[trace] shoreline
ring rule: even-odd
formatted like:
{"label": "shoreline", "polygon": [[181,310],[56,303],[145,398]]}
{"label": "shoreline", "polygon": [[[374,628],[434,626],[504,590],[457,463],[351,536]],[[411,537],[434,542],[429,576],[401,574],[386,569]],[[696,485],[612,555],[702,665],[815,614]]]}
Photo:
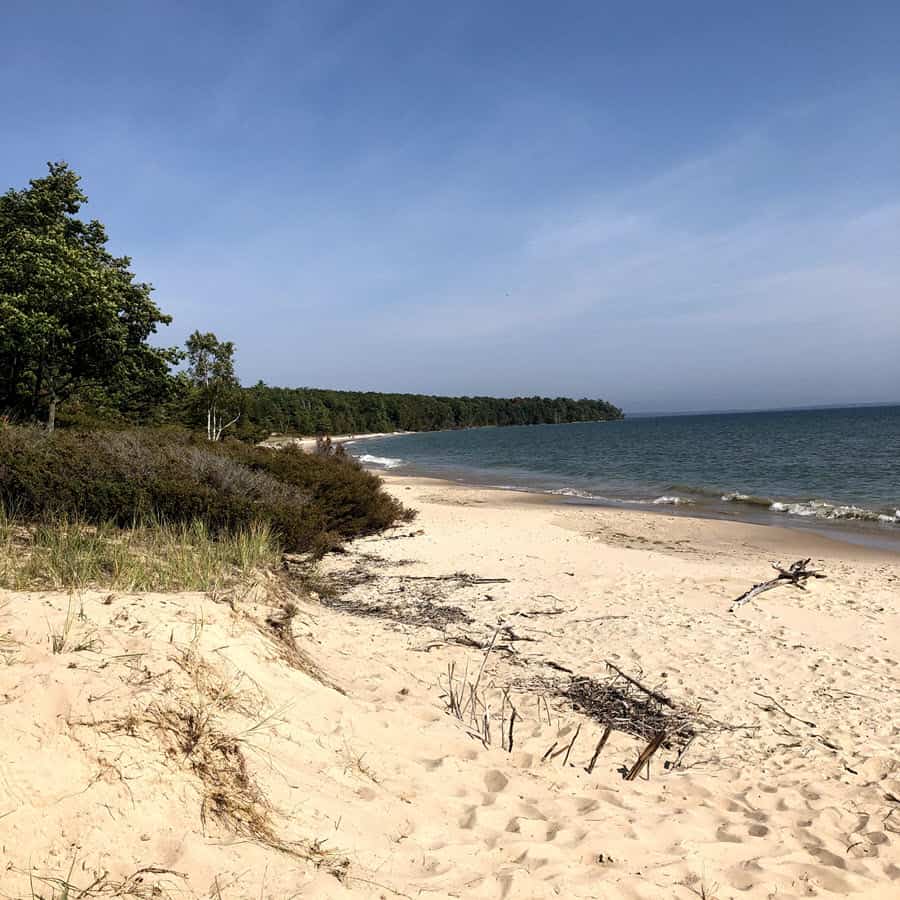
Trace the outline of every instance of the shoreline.
{"label": "shoreline", "polygon": [[655,507],[636,503],[627,505],[562,495],[536,489],[532,490],[521,487],[503,487],[486,483],[456,481],[438,476],[405,472],[399,473],[363,463],[364,468],[382,478],[388,486],[420,482],[433,484],[437,487],[443,487],[497,494],[499,498],[516,498],[516,502],[524,504],[541,504],[566,509],[602,510],[621,514],[625,517],[659,517],[700,522],[708,522],[740,528],[761,529],[773,532],[771,544],[775,544],[778,538],[789,546],[830,547],[848,552],[863,553],[870,558],[882,558],[895,563],[900,555],[900,535],[885,534],[881,540],[861,527],[857,533],[833,523],[801,521],[762,521],[755,519],[744,510],[736,510],[733,517],[701,509],[670,506]]}

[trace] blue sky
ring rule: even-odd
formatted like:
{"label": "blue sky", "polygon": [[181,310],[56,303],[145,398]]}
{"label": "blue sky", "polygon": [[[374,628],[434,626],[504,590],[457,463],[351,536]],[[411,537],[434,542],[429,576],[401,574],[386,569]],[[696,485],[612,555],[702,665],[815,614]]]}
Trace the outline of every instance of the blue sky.
{"label": "blue sky", "polygon": [[756,407],[900,399],[900,3],[738,3],[471,2],[40,3],[2,2],[0,188],[23,185],[51,159],[65,159],[83,175],[90,213],[107,223],[115,250],[132,255],[137,275],[155,285],[157,302],[176,318],[163,340],[176,344],[197,327],[236,341],[243,382],[422,392],[602,396],[634,411]]}

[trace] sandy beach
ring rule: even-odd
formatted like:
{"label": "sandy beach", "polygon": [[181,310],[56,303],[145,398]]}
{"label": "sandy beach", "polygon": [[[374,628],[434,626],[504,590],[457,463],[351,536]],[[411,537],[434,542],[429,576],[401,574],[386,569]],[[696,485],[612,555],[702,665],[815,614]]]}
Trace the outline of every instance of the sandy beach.
{"label": "sandy beach", "polygon": [[[295,446],[307,452],[312,452],[316,449],[319,438],[312,436],[290,436],[274,434],[260,442],[259,446],[278,448],[290,446]],[[366,439],[392,437],[411,433],[413,432],[396,431],[389,432],[327,435],[333,445],[340,445]]]}
{"label": "sandy beach", "polygon": [[[900,706],[898,695],[900,556],[772,527],[562,504],[535,496],[387,475],[387,488],[420,512],[416,520],[326,558],[309,595],[287,577],[217,595],[4,594],[0,600],[0,709],[0,897],[52,897],[59,878],[94,896],[238,898],[688,898],[897,897],[900,893]],[[555,690],[574,676],[608,679],[608,662],[684,709],[699,709],[705,723],[682,756],[663,746],[634,782],[623,778],[647,742],[616,728],[588,773],[604,724],[579,712]],[[471,681],[486,658],[478,689],[491,711],[489,743],[448,709],[448,668]],[[803,557],[827,576],[802,590],[778,587],[731,614],[731,600],[772,573],[770,563]],[[513,747],[507,746],[511,703],[516,708]],[[51,635],[66,631],[62,652],[52,652]],[[282,616],[289,594],[298,609]]]}

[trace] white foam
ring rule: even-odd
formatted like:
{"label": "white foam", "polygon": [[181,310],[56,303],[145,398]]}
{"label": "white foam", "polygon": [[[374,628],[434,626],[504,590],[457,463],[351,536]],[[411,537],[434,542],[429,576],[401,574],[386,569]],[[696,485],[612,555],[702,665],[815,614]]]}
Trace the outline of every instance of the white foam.
{"label": "white foam", "polygon": [[801,517],[813,517],[830,520],[851,520],[874,521],[893,524],[900,523],[900,509],[892,516],[878,513],[872,510],[850,504],[846,505],[838,505],[819,500],[790,503],[777,501],[772,503],[769,508],[773,511]]}
{"label": "white foam", "polygon": [[693,501],[673,495],[674,496],[663,496],[656,498],[651,502],[655,505],[677,505],[692,504]]}
{"label": "white foam", "polygon": [[388,469],[395,468],[403,464],[403,459],[390,458],[374,456],[369,454],[364,454],[357,458],[360,462],[366,465],[370,465],[379,466]]}

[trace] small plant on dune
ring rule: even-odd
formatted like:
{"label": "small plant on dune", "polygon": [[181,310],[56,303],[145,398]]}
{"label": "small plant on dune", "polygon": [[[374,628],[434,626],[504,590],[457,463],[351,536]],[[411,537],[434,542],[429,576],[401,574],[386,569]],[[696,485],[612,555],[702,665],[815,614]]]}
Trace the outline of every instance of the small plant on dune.
{"label": "small plant on dune", "polygon": [[55,628],[48,623],[51,648],[52,653],[55,655],[64,653],[68,649],[71,631],[75,621],[75,612],[72,610],[71,597],[69,603],[67,610],[66,615],[60,628]]}
{"label": "small plant on dune", "polygon": [[74,609],[70,595],[66,614],[60,628],[55,628],[48,623],[51,651],[55,655],[71,652],[79,652],[95,650],[100,646],[94,633],[75,633],[74,628],[76,620],[85,620],[82,608]]}

